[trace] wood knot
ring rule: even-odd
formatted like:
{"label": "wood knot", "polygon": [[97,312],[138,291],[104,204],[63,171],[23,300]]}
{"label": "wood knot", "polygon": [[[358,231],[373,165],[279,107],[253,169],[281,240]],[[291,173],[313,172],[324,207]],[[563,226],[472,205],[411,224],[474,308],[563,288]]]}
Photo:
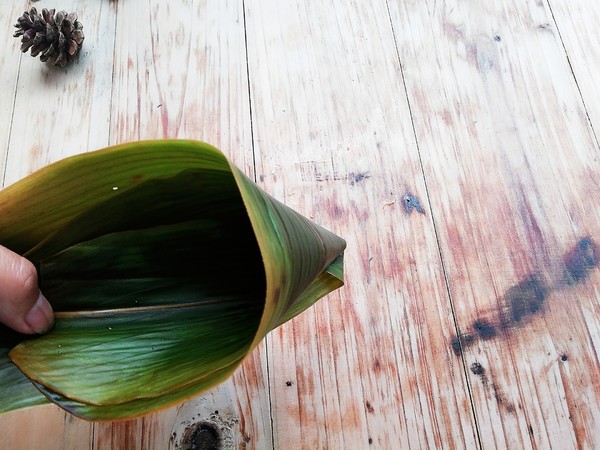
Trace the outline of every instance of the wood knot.
{"label": "wood knot", "polygon": [[215,424],[208,422],[201,422],[189,426],[186,430],[182,440],[181,447],[182,450],[222,450],[222,440],[220,431]]}

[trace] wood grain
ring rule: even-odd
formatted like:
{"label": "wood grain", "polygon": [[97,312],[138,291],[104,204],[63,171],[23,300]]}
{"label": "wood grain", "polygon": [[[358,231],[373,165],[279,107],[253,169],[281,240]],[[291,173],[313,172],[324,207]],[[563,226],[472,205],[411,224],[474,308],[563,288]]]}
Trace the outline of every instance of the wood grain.
{"label": "wood grain", "polygon": [[[289,323],[274,331],[268,341],[270,386],[275,448],[396,448],[475,447],[476,440],[462,366],[448,345],[454,329],[426,193],[385,1],[312,3],[300,1],[264,1],[246,4],[246,13],[257,176],[264,188],[289,205],[349,240],[345,260],[347,285]],[[420,198],[426,214],[404,212],[403,197],[409,191]]]}
{"label": "wood grain", "polygon": [[83,25],[86,37],[80,54],[75,63],[69,67],[63,68],[47,65],[27,54],[22,56],[19,73],[19,85],[17,89],[5,171],[4,185],[11,184],[38,169],[61,158],[86,151],[108,146],[114,44],[116,3],[108,1],[85,4],[72,0],[62,0],[55,3],[53,7],[77,13]]}
{"label": "wood grain", "polygon": [[47,449],[56,449],[75,450],[92,448],[92,424],[76,418],[53,405],[49,405],[36,408],[23,410],[0,416],[0,449],[13,450],[25,450],[42,448]]}
{"label": "wood grain", "polygon": [[567,57],[592,125],[595,131],[597,141],[600,128],[600,87],[598,83],[598,73],[600,73],[600,60],[597,55],[600,47],[600,37],[597,32],[597,25],[600,20],[600,3],[584,0],[565,1],[555,0],[547,0],[554,20],[547,23],[540,24],[540,28],[558,36],[565,49],[565,56]]}
{"label": "wood grain", "polygon": [[127,45],[117,45],[111,120],[111,143],[118,143],[133,139],[182,138],[204,140],[222,149],[240,167],[251,177],[254,164],[251,149],[248,89],[245,55],[245,39],[242,4],[241,0],[207,0],[199,1],[183,0],[174,5],[156,1],[145,2],[137,1],[125,2],[118,7],[118,23],[116,41]]}
{"label": "wood grain", "polygon": [[0,449],[183,449],[193,430],[217,430],[224,448],[252,449],[525,448],[593,448],[600,447],[600,392],[598,350],[600,343],[600,169],[598,138],[600,106],[596,76],[599,70],[597,25],[600,7],[594,0],[538,0],[482,2],[451,0],[393,0],[308,2],[300,0],[242,0],[115,0],[14,2],[0,10],[0,18],[9,25],[30,5],[78,11],[87,38],[77,63],[65,69],[50,68],[20,51],[9,26],[0,32],[12,45],[0,47],[0,161],[6,186],[50,162],[72,154],[132,140],[163,138],[193,138],[215,144],[270,194],[347,239],[346,286],[269,335],[227,383],[188,401],[137,420],[89,424],[50,406],[0,415]]}
{"label": "wood grain", "polygon": [[[457,353],[462,353],[468,372],[483,447],[518,448],[593,448],[598,446],[598,364],[593,336],[598,334],[598,301],[597,256],[583,256],[600,237],[600,223],[597,209],[589,202],[599,194],[597,148],[559,37],[540,25],[553,22],[546,2],[434,2],[393,1],[390,6],[435,222],[461,337]],[[580,276],[571,277],[580,268]]]}
{"label": "wood grain", "polygon": [[[9,43],[0,53],[0,86],[2,86],[0,100],[0,149],[2,152],[0,155],[0,165],[3,174],[8,148],[8,144],[11,124],[13,119],[14,103],[21,58],[20,45],[19,41],[13,38],[14,28],[9,26],[4,26],[0,32],[0,37],[3,42]],[[5,7],[0,9],[0,19],[3,24],[14,24],[19,16],[25,9],[26,2],[12,2],[12,7]]]}

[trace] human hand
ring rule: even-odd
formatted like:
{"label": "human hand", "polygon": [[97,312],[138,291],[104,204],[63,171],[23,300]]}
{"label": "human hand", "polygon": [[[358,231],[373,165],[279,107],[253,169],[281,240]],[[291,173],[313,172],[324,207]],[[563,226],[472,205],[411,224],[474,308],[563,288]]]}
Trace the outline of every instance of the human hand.
{"label": "human hand", "polygon": [[52,308],[40,291],[38,284],[37,272],[33,264],[28,260],[0,245],[0,322],[20,333],[29,334],[42,334],[49,330],[54,324],[54,317]]}

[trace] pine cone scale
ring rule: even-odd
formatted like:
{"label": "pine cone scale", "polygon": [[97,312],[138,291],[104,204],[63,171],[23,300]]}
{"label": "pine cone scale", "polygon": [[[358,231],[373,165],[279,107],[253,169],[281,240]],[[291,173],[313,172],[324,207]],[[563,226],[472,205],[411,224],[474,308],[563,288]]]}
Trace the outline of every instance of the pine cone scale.
{"label": "pine cone scale", "polygon": [[37,35],[35,40],[34,38],[33,44],[30,50],[31,55],[35,57],[36,56],[40,53],[46,51],[53,45],[45,39],[43,35],[39,35],[39,38]]}
{"label": "pine cone scale", "polygon": [[79,46],[83,43],[84,37],[83,32],[80,30],[74,30],[74,31],[71,36],[71,39]]}
{"label": "pine cone scale", "polygon": [[71,56],[73,56],[78,50],[78,45],[74,40],[70,40],[69,43],[67,50],[68,54]]}

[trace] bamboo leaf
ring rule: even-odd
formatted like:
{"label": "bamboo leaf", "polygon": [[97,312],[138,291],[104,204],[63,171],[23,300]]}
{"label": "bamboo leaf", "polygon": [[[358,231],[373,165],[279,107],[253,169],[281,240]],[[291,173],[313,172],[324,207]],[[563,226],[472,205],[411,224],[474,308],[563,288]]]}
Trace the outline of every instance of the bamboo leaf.
{"label": "bamboo leaf", "polygon": [[[40,262],[39,271],[43,293],[52,299],[55,310],[62,311],[98,308],[102,309],[131,307],[175,303],[180,304],[195,302],[200,298],[209,298],[232,292],[232,287],[227,281],[228,272],[236,274],[238,290],[247,293],[264,292],[264,276],[257,245],[253,235],[235,232],[244,222],[244,217],[220,225],[216,221],[196,220],[167,226],[113,233],[70,247]],[[213,255],[209,262],[205,255]]]}
{"label": "bamboo leaf", "polygon": [[215,148],[195,141],[153,141],[128,144],[63,160],[0,192],[0,243],[29,257],[38,269],[40,285],[57,312],[55,328],[45,336],[24,340],[0,339],[0,375],[0,397],[16,389],[20,391],[2,411],[40,403],[40,395],[32,395],[32,383],[51,401],[83,418],[100,420],[140,415],[198,393],[225,379],[270,330],[303,311],[318,299],[342,285],[342,253],[346,244],[342,239],[311,222],[263,192]]}
{"label": "bamboo leaf", "polygon": [[228,378],[241,361],[236,361],[231,366],[220,369],[191,384],[184,386],[179,389],[157,397],[137,399],[129,402],[105,406],[93,405],[75,401],[54,392],[39,383],[33,382],[33,385],[49,399],[53,402],[69,412],[84,419],[104,420],[127,419],[139,416],[151,411],[178,403],[201,392],[209,389],[222,382]]}
{"label": "bamboo leaf", "polygon": [[2,399],[0,402],[0,413],[27,407],[47,404],[48,400],[32,384],[29,380],[10,360],[8,356],[8,349],[0,349],[0,379],[3,386],[10,386],[10,389],[1,389]]}
{"label": "bamboo leaf", "polygon": [[322,272],[294,302],[290,303],[285,315],[281,317],[278,326],[291,319],[306,309],[306,305],[312,304],[329,293],[339,288],[343,285],[343,257],[339,256]]}
{"label": "bamboo leaf", "polygon": [[[3,245],[19,253],[25,253],[78,215],[146,181],[175,176],[183,171],[198,168],[226,173],[230,170],[228,162],[218,150],[208,144],[191,141],[140,141],[121,145],[102,150],[69,157],[43,168],[20,181],[0,191],[0,210],[4,214],[0,223],[0,240]],[[185,196],[187,191],[180,186],[179,195]],[[101,221],[112,220],[110,216],[104,215]],[[135,211],[127,211],[128,216]]]}
{"label": "bamboo leaf", "polygon": [[[11,359],[35,381],[64,396],[80,402],[96,405],[119,404],[142,398],[155,397],[157,393],[165,394],[230,365],[244,356],[252,340],[262,308],[263,299],[232,298],[177,307],[138,308],[118,311],[113,310],[97,313],[60,313],[55,330],[46,336],[21,343],[10,352]],[[86,376],[72,376],[79,373]]]}

